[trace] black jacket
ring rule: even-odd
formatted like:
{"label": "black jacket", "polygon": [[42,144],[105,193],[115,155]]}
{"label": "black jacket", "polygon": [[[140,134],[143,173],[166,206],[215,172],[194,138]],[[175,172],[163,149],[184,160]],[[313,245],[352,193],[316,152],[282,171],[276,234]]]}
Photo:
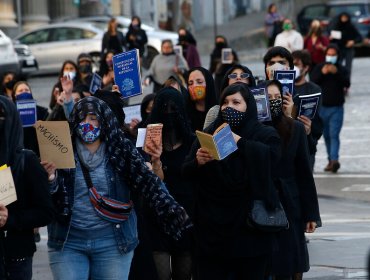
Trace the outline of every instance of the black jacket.
{"label": "black jacket", "polygon": [[[128,31],[126,34],[126,40],[128,48],[128,50],[131,50],[136,48],[140,50],[139,51],[140,57],[143,56],[145,49],[145,45],[147,42],[148,41],[147,36],[145,30],[144,30],[140,28],[136,29],[132,27],[132,25],[131,24]],[[134,35],[135,39],[131,39],[130,37]]]}

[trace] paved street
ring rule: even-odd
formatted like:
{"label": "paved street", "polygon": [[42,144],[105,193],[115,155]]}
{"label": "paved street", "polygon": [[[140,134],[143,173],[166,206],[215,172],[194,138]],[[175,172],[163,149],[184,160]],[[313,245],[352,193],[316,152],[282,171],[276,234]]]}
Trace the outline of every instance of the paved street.
{"label": "paved street", "polygon": [[[345,106],[345,119],[341,137],[341,151],[340,155],[341,168],[337,174],[327,174],[322,171],[326,163],[326,153],[323,139],[319,142],[315,172],[315,177],[320,198],[320,208],[324,227],[318,229],[316,233],[308,236],[310,240],[309,246],[311,266],[311,270],[304,275],[305,279],[335,280],[346,279],[366,279],[365,259],[370,246],[370,151],[369,147],[370,141],[370,91],[369,80],[370,58],[354,59],[352,85]],[[52,86],[56,81],[56,76],[34,77],[29,80],[35,97],[41,105],[48,106]],[[46,230],[42,228],[42,242],[38,244],[38,250],[34,259],[34,279],[51,279],[50,271],[47,263],[46,244]],[[255,75],[264,76],[262,62],[263,49],[247,53],[241,53],[241,60],[252,70]],[[208,65],[208,56],[202,56],[203,65]],[[130,103],[140,102],[140,97]],[[150,92],[150,88],[145,88],[144,92]]]}

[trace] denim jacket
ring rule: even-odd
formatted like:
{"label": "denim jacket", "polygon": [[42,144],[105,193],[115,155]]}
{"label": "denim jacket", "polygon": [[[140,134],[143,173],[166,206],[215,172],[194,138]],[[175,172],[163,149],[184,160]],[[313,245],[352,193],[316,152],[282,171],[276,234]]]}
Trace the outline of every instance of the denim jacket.
{"label": "denim jacket", "polygon": [[[58,250],[62,250],[68,235],[70,227],[70,220],[73,209],[75,176],[76,172],[75,169],[65,169],[63,170],[58,170],[58,175],[55,181],[50,185],[53,201],[57,211],[57,218],[52,223],[48,225],[48,246]],[[137,246],[138,242],[136,212],[132,210],[128,220],[120,223],[112,223],[113,231],[116,239],[118,250],[123,254],[130,252]],[[128,201],[129,199],[130,191],[123,179],[118,173],[114,171],[111,165],[107,164],[106,169],[107,175],[111,181],[108,197],[121,201]],[[79,168],[79,162],[76,162],[76,167]]]}

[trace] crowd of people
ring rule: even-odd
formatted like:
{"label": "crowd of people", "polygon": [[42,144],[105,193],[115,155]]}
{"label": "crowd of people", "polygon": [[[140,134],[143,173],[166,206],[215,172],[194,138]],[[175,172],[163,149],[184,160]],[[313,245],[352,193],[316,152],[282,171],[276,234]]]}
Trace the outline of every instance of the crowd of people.
{"label": "crowd of people", "polygon": [[[16,107],[17,99],[33,99],[31,87],[26,81],[18,81],[13,73],[4,74],[0,99],[0,165],[10,165],[19,199],[8,206],[0,205],[0,279],[32,279],[32,257],[35,251],[35,233],[38,227],[48,225],[48,247],[49,263],[54,279],[141,279],[226,280],[253,279],[299,280],[310,269],[306,235],[322,225],[313,173],[317,142],[323,133],[328,154],[327,172],[337,172],[339,168],[339,134],[343,120],[343,107],[346,90],[350,87],[351,50],[343,54],[343,48],[352,48],[356,38],[344,36],[341,43],[324,37],[316,21],[312,22],[311,29],[305,39],[293,29],[292,22],[278,14],[273,4],[266,19],[266,30],[270,47],[263,58],[266,77],[258,85],[251,69],[241,63],[236,52],[232,49],[232,63],[223,63],[221,49],[229,47],[226,36],[215,37],[209,69],[202,67],[194,36],[182,27],[178,31],[182,54],[175,53],[172,40],[163,40],[160,54],[155,57],[143,82],[146,86],[153,82],[153,93],[145,95],[141,104],[141,120],[126,120],[123,108],[128,105],[114,83],[112,56],[123,51],[137,48],[142,58],[147,40],[145,32],[140,27],[140,18],[134,17],[125,37],[117,28],[117,22],[112,18],[102,43],[102,57],[99,73],[102,78],[102,87],[93,94],[88,91],[92,75],[92,58],[87,54],[81,53],[76,61],[66,60],[52,89],[49,109],[37,106],[37,119],[69,122],[76,167],[72,169],[56,169],[54,162],[40,161],[35,128],[22,126]],[[262,200],[269,211],[282,204],[290,226],[277,233],[251,227],[247,221],[254,200]],[[206,148],[202,147],[194,132],[198,130],[213,134],[224,123],[229,124],[238,149],[222,160],[216,160]],[[158,123],[163,124],[161,144],[154,143],[146,150],[134,147],[139,129]],[[297,113],[299,95],[322,92],[319,113],[312,120]],[[257,86],[265,89],[270,103],[271,121],[258,121],[257,105],[251,90]],[[279,69],[296,69],[295,90],[284,95],[281,83],[270,74]],[[125,206],[125,213],[115,214],[97,211],[93,202],[98,196]],[[339,16],[338,28],[353,35],[348,14]]]}

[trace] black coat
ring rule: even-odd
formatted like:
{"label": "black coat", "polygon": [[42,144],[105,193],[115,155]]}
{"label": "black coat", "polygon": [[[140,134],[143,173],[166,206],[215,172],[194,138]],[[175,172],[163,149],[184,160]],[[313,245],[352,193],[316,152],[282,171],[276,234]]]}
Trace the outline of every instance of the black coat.
{"label": "black coat", "polygon": [[[141,29],[142,28],[137,29],[133,28],[131,24],[128,31],[126,34],[126,41],[128,46],[128,50],[137,49],[139,50],[140,57],[142,57],[144,53],[145,49],[145,46],[148,40],[147,37],[145,30]],[[134,36],[135,39],[132,39],[129,37]]]}
{"label": "black coat", "polygon": [[279,169],[276,170],[275,177],[276,184],[278,188],[281,201],[286,212],[289,222],[289,229],[279,233],[278,238],[279,250],[273,254],[271,271],[273,275],[281,275],[290,276],[297,272],[306,272],[309,268],[309,263],[307,247],[304,232],[306,223],[310,221],[316,221],[320,226],[321,224],[318,201],[315,183],[310,167],[307,140],[303,124],[297,121],[294,121],[291,137],[287,145],[283,150],[282,156],[279,165]]}

